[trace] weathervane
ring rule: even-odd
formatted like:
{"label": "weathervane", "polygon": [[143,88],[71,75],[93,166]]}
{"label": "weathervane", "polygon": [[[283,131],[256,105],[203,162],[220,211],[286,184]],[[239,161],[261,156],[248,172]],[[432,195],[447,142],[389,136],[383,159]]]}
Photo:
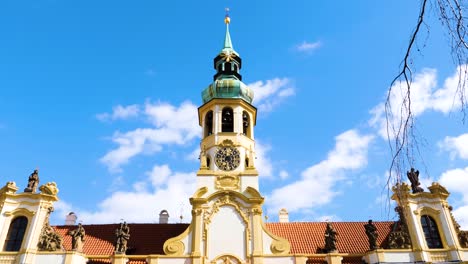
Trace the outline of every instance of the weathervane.
{"label": "weathervane", "polygon": [[230,24],[229,10],[230,10],[229,8],[225,8],[226,13],[225,18],[225,24]]}

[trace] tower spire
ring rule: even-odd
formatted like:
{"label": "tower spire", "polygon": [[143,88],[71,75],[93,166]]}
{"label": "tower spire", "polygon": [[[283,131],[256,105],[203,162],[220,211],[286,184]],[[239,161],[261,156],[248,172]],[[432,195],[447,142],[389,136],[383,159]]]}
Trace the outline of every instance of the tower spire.
{"label": "tower spire", "polygon": [[226,32],[224,44],[223,50],[230,49],[228,50],[233,50],[232,42],[231,41],[229,30],[230,19],[229,12],[229,8],[226,8],[226,13],[224,21],[226,25]]}
{"label": "tower spire", "polygon": [[221,79],[235,79],[242,80],[242,76],[240,75],[239,71],[241,67],[241,59],[239,55],[233,48],[233,47],[229,31],[230,19],[229,12],[229,8],[226,8],[226,14],[224,20],[226,27],[226,33],[224,41],[224,45],[221,51],[214,60],[214,67],[217,72],[214,77],[214,80]]}

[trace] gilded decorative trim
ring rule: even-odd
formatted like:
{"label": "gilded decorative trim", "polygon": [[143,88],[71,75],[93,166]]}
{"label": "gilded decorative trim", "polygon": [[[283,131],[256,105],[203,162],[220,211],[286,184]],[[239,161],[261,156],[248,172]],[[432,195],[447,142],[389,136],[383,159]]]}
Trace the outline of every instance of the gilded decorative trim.
{"label": "gilded decorative trim", "polygon": [[215,180],[215,188],[218,190],[239,190],[240,188],[240,178],[241,177],[232,175],[224,174],[226,175],[217,176]]}
{"label": "gilded decorative trim", "polygon": [[186,238],[192,231],[192,224],[189,225],[189,226],[183,233],[178,236],[169,239],[164,243],[163,248],[165,254],[175,256],[173,255],[179,256],[183,256],[185,250],[185,246],[182,240]]}
{"label": "gilded decorative trim", "polygon": [[247,216],[247,213],[242,210],[243,205],[231,197],[228,193],[214,202],[211,207],[212,208],[205,211],[204,218],[205,223],[208,225],[210,224],[213,217],[219,210],[220,207],[225,206],[231,206],[238,211],[245,225],[248,226],[249,222],[249,220]]}
{"label": "gilded decorative trim", "polygon": [[278,255],[285,255],[289,254],[290,250],[290,244],[288,240],[284,238],[274,235],[271,231],[267,229],[263,221],[261,223],[263,231],[270,236],[273,240],[270,246],[270,249],[273,254]]}
{"label": "gilded decorative trim", "polygon": [[[211,261],[210,260],[210,264],[220,264],[218,263],[227,264],[246,264],[247,262],[242,261],[241,258],[238,257],[232,254],[223,254],[225,255],[220,255],[216,257]],[[221,260],[223,262],[218,262]]]}
{"label": "gilded decorative trim", "polygon": [[28,217],[32,217],[34,216],[36,212],[28,210],[29,209],[23,208],[18,208],[11,211],[5,212],[4,215],[8,217],[11,216],[18,216],[23,215]]}
{"label": "gilded decorative trim", "polygon": [[196,198],[200,198],[205,194],[208,192],[208,188],[206,187],[202,187],[198,189],[197,189],[193,195],[192,197]]}

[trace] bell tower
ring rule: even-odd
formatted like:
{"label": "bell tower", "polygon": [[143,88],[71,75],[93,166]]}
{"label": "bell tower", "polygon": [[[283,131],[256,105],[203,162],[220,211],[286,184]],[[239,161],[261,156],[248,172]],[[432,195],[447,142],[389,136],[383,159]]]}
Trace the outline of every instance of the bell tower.
{"label": "bell tower", "polygon": [[209,263],[214,264],[228,263],[243,264],[261,264],[265,258],[273,258],[280,263],[290,251],[289,241],[274,235],[265,227],[262,217],[262,207],[264,200],[259,191],[258,173],[255,167],[255,150],[254,129],[257,110],[252,104],[253,91],[243,83],[240,71],[242,64],[240,56],[233,48],[229,31],[230,17],[225,15],[226,32],[223,49],[214,59],[214,67],[216,71],[213,82],[202,92],[203,104],[198,108],[199,124],[202,128],[202,139],[200,143],[200,165],[197,175],[197,189],[190,199],[192,207],[192,221],[186,231],[178,236],[167,240],[164,245],[164,252],[174,257],[190,256],[193,264]]}
{"label": "bell tower", "polygon": [[252,105],[253,91],[242,82],[242,77],[240,73],[242,62],[240,55],[233,48],[229,31],[230,18],[227,14],[225,18],[226,32],[223,48],[214,59],[214,67],[216,71],[213,82],[202,92],[203,105],[198,108],[199,123],[202,128],[203,133],[200,145],[200,168],[197,174],[198,178],[197,183],[197,188],[207,187],[209,194],[218,190],[234,190],[242,192],[248,187],[258,190],[258,173],[255,167],[255,150],[254,131],[257,109]]}

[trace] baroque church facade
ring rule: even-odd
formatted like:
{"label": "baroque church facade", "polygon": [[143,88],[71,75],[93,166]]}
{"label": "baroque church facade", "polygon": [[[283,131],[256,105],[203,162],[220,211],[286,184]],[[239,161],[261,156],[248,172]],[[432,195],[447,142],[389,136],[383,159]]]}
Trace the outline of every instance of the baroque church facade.
{"label": "baroque church facade", "polygon": [[68,217],[69,223],[63,226],[51,226],[48,221],[55,202],[59,200],[57,184],[51,182],[38,186],[39,178],[37,170],[30,175],[27,188],[23,191],[13,182],[7,182],[0,190],[0,264],[71,264],[102,263],[125,264],[274,264],[417,263],[468,263],[468,233],[461,230],[451,213],[451,207],[448,203],[449,192],[441,185],[434,183],[426,191],[419,187],[418,172],[412,169],[407,173],[412,185],[400,183],[393,187],[393,198],[397,205],[395,209],[399,216],[398,221],[371,222],[288,222],[287,210],[281,209],[278,223],[264,223],[262,208],[264,199],[259,190],[259,174],[255,166],[255,141],[254,132],[257,110],[252,104],[254,92],[243,83],[240,72],[242,65],[241,57],[233,48],[229,32],[230,17],[225,16],[226,34],[223,48],[214,60],[215,75],[212,83],[202,93],[202,104],[198,109],[199,122],[203,133],[200,145],[200,167],[197,173],[197,188],[190,199],[192,210],[191,224],[167,224],[168,215],[166,211],[161,212],[160,223],[142,224],[129,224],[75,225],[72,212]]}

